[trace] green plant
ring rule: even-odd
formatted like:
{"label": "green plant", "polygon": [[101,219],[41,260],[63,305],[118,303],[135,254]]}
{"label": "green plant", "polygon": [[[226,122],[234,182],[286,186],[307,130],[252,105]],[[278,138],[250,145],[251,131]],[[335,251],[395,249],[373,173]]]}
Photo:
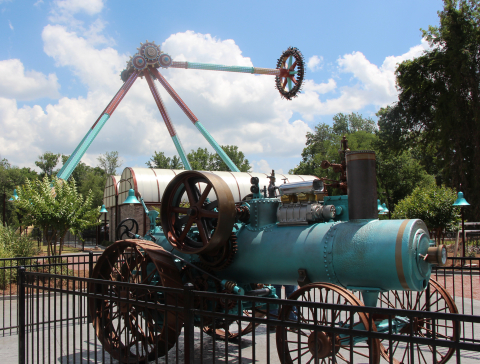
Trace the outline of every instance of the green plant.
{"label": "green plant", "polygon": [[440,232],[445,229],[453,231],[457,228],[460,218],[459,209],[454,207],[453,204],[456,199],[456,194],[454,190],[443,186],[439,187],[434,185],[428,185],[424,187],[418,187],[408,196],[397,204],[392,215],[392,219],[419,219],[423,220],[429,229],[436,231],[436,236],[440,237]]}
{"label": "green plant", "polygon": [[[49,250],[48,255],[60,255],[63,247],[64,238],[68,230],[77,233],[91,226],[98,224],[99,208],[92,208],[92,196],[91,192],[84,196],[78,192],[75,180],[67,181],[63,181],[56,178],[51,183],[46,176],[43,180],[31,181],[27,179],[25,184],[18,189],[18,194],[19,198],[14,203],[24,217],[26,223],[32,224],[42,229],[44,236],[48,243]],[[57,252],[57,241],[61,241]],[[48,234],[49,230],[53,233]]]}

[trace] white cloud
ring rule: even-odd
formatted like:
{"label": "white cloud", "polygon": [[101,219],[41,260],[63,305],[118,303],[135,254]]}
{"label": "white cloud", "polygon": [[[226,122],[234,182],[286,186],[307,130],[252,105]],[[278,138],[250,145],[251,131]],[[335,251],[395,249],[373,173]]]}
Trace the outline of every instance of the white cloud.
{"label": "white cloud", "polygon": [[45,2],[42,0],[38,0],[34,3],[34,7],[35,5],[36,7],[41,5]]}
{"label": "white cloud", "polygon": [[14,28],[10,20],[8,21],[9,27],[11,30],[14,30]]}
{"label": "white cloud", "polygon": [[428,43],[423,39],[421,44],[413,47],[407,52],[399,56],[387,56],[380,67],[372,63],[360,52],[354,52],[339,58],[337,62],[340,71],[340,75],[344,74],[353,75],[350,86],[339,87],[339,96],[327,98],[324,102],[319,95],[335,90],[336,82],[332,79],[326,84],[315,85],[312,81],[306,81],[304,88],[304,94],[293,101],[296,111],[300,112],[306,120],[312,120],[317,115],[329,115],[341,112],[347,113],[359,110],[369,105],[380,107],[393,103],[397,98],[396,81],[394,73],[397,65],[403,61],[420,56],[428,47]]}
{"label": "white cloud", "polygon": [[55,0],[52,5],[49,20],[54,23],[60,23],[69,25],[72,28],[81,28],[84,23],[73,16],[79,13],[84,13],[91,16],[98,14],[102,11],[104,5],[102,0]]}
{"label": "white cloud", "polygon": [[[56,61],[57,66],[70,68],[88,89],[87,97],[64,98],[43,108],[39,106],[19,108],[13,100],[3,100],[0,128],[11,130],[0,139],[0,153],[16,164],[24,165],[36,159],[37,155],[46,150],[70,154],[122,84],[119,75],[128,57],[109,47],[97,49],[84,38],[60,25],[49,25],[44,28],[42,35],[45,52]],[[288,121],[293,113],[290,108],[292,104],[280,98],[274,87],[274,78],[270,76],[260,76],[222,72],[171,69],[161,71],[182,98],[220,144],[236,144],[246,155],[260,153],[266,158],[299,155],[304,146],[304,138],[309,126],[302,120]],[[122,102],[90,148],[82,161],[96,163],[95,156],[108,150],[119,150],[122,157],[128,160],[145,156],[145,161],[157,150],[172,156],[176,151],[145,81],[139,78]],[[173,34],[162,45],[162,49],[170,53],[176,60],[185,59],[192,61],[251,66],[251,60],[244,56],[233,40],[220,40],[213,37],[192,32]],[[157,84],[186,151],[206,146],[211,150],[207,143],[166,92]],[[13,129],[20,130],[28,129],[28,133],[20,137]]]}
{"label": "white cloud", "polygon": [[0,61],[0,97],[22,100],[31,100],[44,97],[53,98],[58,98],[59,96],[58,90],[60,86],[55,74],[50,74],[47,76],[34,70],[26,71],[22,62],[17,59],[6,60]]}
{"label": "white cloud", "polygon": [[320,70],[323,66],[323,57],[321,56],[314,55],[308,59],[307,64],[308,69],[309,69],[313,72]]}
{"label": "white cloud", "polygon": [[88,14],[88,15],[92,15],[100,13],[103,8],[104,4],[103,5],[103,0],[57,0],[53,3],[61,12],[66,13],[73,15],[77,13],[84,12]]}

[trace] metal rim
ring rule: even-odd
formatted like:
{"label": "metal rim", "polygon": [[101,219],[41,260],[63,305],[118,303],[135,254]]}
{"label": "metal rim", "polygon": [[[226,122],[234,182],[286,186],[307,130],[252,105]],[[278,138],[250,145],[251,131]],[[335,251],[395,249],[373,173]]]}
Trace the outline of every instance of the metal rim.
{"label": "metal rim", "polygon": [[[185,171],[174,177],[165,190],[162,200],[161,209],[161,224],[168,241],[178,251],[189,254],[198,254],[216,250],[228,241],[234,224],[236,211],[233,196],[227,184],[219,177],[213,173],[194,171]],[[216,200],[209,202],[206,197],[213,190]],[[182,204],[182,197],[186,194],[188,203]],[[196,229],[191,229],[195,225]]]}
{"label": "metal rim", "polygon": [[[236,320],[229,324],[227,329],[221,328],[217,328],[216,327],[214,331],[213,325],[204,326],[203,331],[207,334],[220,340],[225,340],[228,336],[228,341],[250,333],[261,324],[256,322],[255,327],[252,322],[247,323],[240,320]],[[266,313],[255,309],[255,318],[262,318],[266,317]],[[243,310],[243,315],[248,317],[252,317],[252,310]]]}
{"label": "metal rim", "polygon": [[280,69],[280,75],[276,77],[276,86],[281,95],[285,98],[289,100],[297,96],[301,89],[305,73],[304,60],[302,53],[296,47],[289,47],[280,57],[277,62],[277,69]]}
{"label": "metal rim", "polygon": [[[277,326],[276,335],[276,340],[279,359],[282,364],[305,363],[350,363],[350,356],[362,357],[370,363],[378,364],[380,360],[380,348],[378,339],[369,339],[364,342],[356,343],[350,348],[350,341],[357,337],[345,335],[339,336],[327,331],[301,330],[285,327]],[[370,324],[368,315],[361,312],[353,312],[347,313],[343,311],[320,309],[313,309],[305,307],[298,307],[299,322],[319,325],[343,327],[358,326],[362,325],[366,331],[376,331],[375,324]],[[300,288],[291,295],[288,299],[306,302],[319,302],[358,306],[363,306],[362,302],[350,292],[343,288],[330,283],[313,283]],[[292,313],[293,306],[282,306],[278,316],[283,320]],[[335,350],[335,358],[331,357]]]}
{"label": "metal rim", "polygon": [[[143,289],[119,287],[113,284],[109,286],[102,284],[90,283],[88,292],[110,297],[107,299],[101,299],[89,298],[90,312],[96,334],[105,349],[113,358],[126,363],[144,363],[162,356],[175,344],[183,326],[183,316],[161,309],[162,305],[176,305],[182,307],[183,303],[179,297],[170,293],[159,293]],[[164,249],[151,242],[138,240],[125,240],[118,242],[107,248],[97,262],[92,274],[92,278],[112,281],[151,285],[175,288],[183,288],[178,270],[170,256],[165,253]],[[135,305],[135,301],[145,301],[159,306],[154,309],[148,309],[144,307]],[[127,303],[119,301],[120,298],[128,298],[132,301]]]}
{"label": "metal rim", "polygon": [[[446,290],[437,283],[434,279],[430,279],[430,291],[428,296],[428,289],[420,292],[401,291],[405,294],[401,296],[396,290],[389,293],[382,293],[379,298],[384,307],[411,310],[427,311],[427,306],[428,299],[431,306],[428,311],[432,312],[453,313],[458,313],[455,302]],[[415,318],[413,321],[413,335],[419,337],[433,337],[432,327],[435,323],[435,338],[441,340],[456,341],[460,335],[460,326],[456,321],[436,320],[434,324],[431,319],[419,319]],[[450,347],[446,353],[436,351],[435,362],[432,361],[434,357],[434,351],[431,346],[414,344],[414,347],[417,353],[414,353],[419,363],[426,363],[444,364],[451,358],[456,350]],[[388,340],[384,340],[380,347],[380,352],[383,358],[395,364],[399,364],[410,358],[410,345],[405,345],[405,347],[399,347],[400,342],[393,341],[391,347],[392,356],[390,353],[390,344]],[[404,335],[410,335],[412,330],[412,325],[409,324],[402,329],[399,334]],[[422,354],[423,349],[427,349],[428,353]]]}

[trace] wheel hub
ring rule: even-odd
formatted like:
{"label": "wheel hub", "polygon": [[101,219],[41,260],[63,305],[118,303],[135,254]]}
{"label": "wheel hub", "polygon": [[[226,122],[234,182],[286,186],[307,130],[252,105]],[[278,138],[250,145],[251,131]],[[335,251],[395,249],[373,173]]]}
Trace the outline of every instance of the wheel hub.
{"label": "wheel hub", "polygon": [[[315,357],[315,355],[320,359],[325,358],[330,355],[332,351],[332,347],[331,340],[328,335],[324,332],[312,332],[308,338],[308,347],[312,355]],[[317,354],[314,353],[316,349]]]}

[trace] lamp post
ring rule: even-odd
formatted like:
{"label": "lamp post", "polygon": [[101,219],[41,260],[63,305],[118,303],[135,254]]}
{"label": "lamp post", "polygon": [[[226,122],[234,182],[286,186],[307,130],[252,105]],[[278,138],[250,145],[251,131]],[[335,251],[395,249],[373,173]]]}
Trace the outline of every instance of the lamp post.
{"label": "lamp post", "polygon": [[[467,256],[466,255],[466,235],[464,225],[464,207],[470,205],[466,200],[464,197],[463,192],[459,191],[457,197],[456,201],[453,204],[453,206],[457,206],[461,208],[462,229],[462,233],[463,251],[463,257]],[[461,185],[460,183],[460,187],[461,189]]]}
{"label": "lamp post", "polygon": [[[129,183],[130,187],[129,192],[128,190],[128,195],[127,199],[122,203],[131,205],[136,204],[141,204],[135,196],[135,192],[130,181],[127,179],[121,179],[116,183],[117,189],[120,182],[125,181]],[[117,239],[116,232],[116,228],[118,224],[118,194],[116,194],[115,197],[115,221],[114,234],[115,242]]]}
{"label": "lamp post", "polygon": [[386,203],[384,203],[381,205],[382,209],[379,213],[379,215],[385,215],[389,214],[389,211],[386,205]]}
{"label": "lamp post", "polygon": [[[106,239],[106,222],[107,212],[108,212],[106,208],[105,209],[105,205],[102,205],[100,212],[100,213],[104,215],[104,242]],[[97,245],[98,247],[98,243],[97,241]]]}

